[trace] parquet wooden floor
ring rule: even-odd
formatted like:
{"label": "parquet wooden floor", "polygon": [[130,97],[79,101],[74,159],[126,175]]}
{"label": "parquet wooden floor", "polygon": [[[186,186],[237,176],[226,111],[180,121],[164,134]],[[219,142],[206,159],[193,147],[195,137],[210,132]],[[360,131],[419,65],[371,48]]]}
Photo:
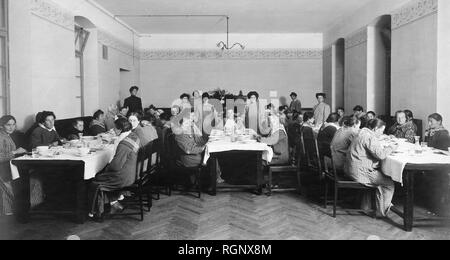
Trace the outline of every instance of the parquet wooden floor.
{"label": "parquet wooden floor", "polygon": [[[404,232],[401,228],[401,219],[393,214],[392,223],[381,220],[376,220],[360,214],[348,215],[339,215],[337,219],[330,218],[331,208],[327,211],[309,200],[294,193],[274,194],[274,197],[258,196],[244,192],[222,193],[215,197],[206,195],[200,200],[193,197],[178,195],[163,198],[155,202],[151,213],[147,213],[144,223],[128,218],[107,219],[104,223],[87,222],[83,225],[76,225],[66,219],[60,219],[52,217],[44,218],[34,218],[31,223],[24,225],[18,224],[10,217],[0,219],[0,239],[65,239],[70,235],[77,235],[83,240],[101,239],[106,240],[114,239],[129,240],[209,240],[213,239],[236,240],[258,240],[337,239],[367,239],[371,234],[383,239],[450,239],[450,225],[440,222],[426,222],[426,225],[417,225],[412,233]],[[419,210],[418,215],[422,214]]]}

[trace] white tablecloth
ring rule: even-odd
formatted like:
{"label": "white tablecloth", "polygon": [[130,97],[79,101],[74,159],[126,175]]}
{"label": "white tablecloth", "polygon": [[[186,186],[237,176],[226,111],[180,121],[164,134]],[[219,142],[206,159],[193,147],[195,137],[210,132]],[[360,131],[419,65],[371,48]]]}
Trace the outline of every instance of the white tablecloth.
{"label": "white tablecloth", "polygon": [[428,164],[435,164],[450,165],[450,157],[448,152],[443,152],[448,155],[436,154],[436,152],[440,153],[441,151],[429,149],[421,154],[415,154],[415,145],[408,143],[402,143],[397,151],[399,153],[395,153],[382,162],[382,170],[384,174],[391,177],[393,181],[403,184],[403,173],[405,168],[407,164],[423,165]]}
{"label": "white tablecloth", "polygon": [[207,144],[204,159],[204,164],[207,164],[211,153],[215,153],[233,151],[263,151],[263,160],[268,161],[266,162],[271,162],[273,158],[273,152],[272,148],[267,145],[268,144],[253,142],[232,142],[229,140],[222,140],[218,141],[211,142]]}
{"label": "white tablecloth", "polygon": [[17,167],[12,163],[14,161],[83,161],[85,166],[84,169],[84,179],[89,180],[93,178],[103,169],[111,162],[114,156],[114,145],[108,145],[105,149],[83,157],[76,156],[72,150],[68,150],[62,154],[54,157],[55,158],[33,158],[30,156],[26,156],[15,159],[11,162],[11,170],[13,180],[20,178],[19,172]]}

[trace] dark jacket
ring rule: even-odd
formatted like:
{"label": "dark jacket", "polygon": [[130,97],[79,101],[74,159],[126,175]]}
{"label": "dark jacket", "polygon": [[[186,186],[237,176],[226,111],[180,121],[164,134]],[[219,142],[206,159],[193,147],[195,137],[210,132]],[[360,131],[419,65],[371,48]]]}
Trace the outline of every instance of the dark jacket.
{"label": "dark jacket", "polygon": [[61,139],[58,133],[54,130],[48,131],[50,130],[45,129],[39,126],[32,132],[31,137],[31,148],[35,148],[39,146],[48,146],[56,142],[60,142]]}
{"label": "dark jacket", "polygon": [[432,135],[428,132],[425,137],[425,141],[428,142],[428,146],[431,147],[438,149],[447,151],[450,146],[450,138],[449,133],[448,131],[444,129],[444,130],[437,131]]}
{"label": "dark jacket", "polygon": [[138,112],[142,112],[143,110],[142,102],[141,98],[135,96],[131,96],[127,98],[126,98],[124,102],[124,107],[128,107],[129,109],[129,113]]}

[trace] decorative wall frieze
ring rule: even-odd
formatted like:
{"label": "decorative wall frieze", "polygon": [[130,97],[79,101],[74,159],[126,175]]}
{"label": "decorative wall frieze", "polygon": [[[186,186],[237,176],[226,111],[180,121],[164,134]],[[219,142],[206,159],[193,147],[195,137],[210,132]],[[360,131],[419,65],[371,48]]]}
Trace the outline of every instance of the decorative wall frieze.
{"label": "decorative wall frieze", "polygon": [[141,59],[144,60],[283,60],[290,59],[294,60],[299,59],[321,59],[323,54],[323,49],[269,49],[265,50],[261,49],[255,50],[232,51],[210,50],[192,50],[145,50],[141,52]]}
{"label": "decorative wall frieze", "polygon": [[332,55],[332,46],[327,46],[329,47],[325,47],[323,51],[323,57],[331,57]]}
{"label": "decorative wall frieze", "polygon": [[30,0],[30,12],[35,15],[41,18],[58,25],[72,31],[74,30],[74,16],[70,13],[63,9],[53,2],[48,0]]}
{"label": "decorative wall frieze", "polygon": [[367,42],[368,35],[367,34],[367,28],[365,28],[351,35],[345,39],[345,48],[347,49],[352,48],[356,46],[360,45]]}
{"label": "decorative wall frieze", "polygon": [[393,12],[392,17],[392,29],[396,29],[412,22],[420,19],[424,17],[437,12],[438,10],[438,0],[415,0]]}
{"label": "decorative wall frieze", "polygon": [[98,30],[98,42],[101,44],[117,50],[127,55],[134,57],[139,58],[139,51],[138,47],[134,46],[133,48],[133,46],[118,39],[112,35],[104,31],[100,30]]}

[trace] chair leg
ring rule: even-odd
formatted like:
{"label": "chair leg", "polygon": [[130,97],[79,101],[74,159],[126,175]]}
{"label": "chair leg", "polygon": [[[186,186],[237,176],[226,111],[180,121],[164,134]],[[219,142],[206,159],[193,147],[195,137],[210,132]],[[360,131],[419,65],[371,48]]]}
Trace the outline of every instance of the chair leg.
{"label": "chair leg", "polygon": [[201,169],[199,169],[197,174],[196,179],[198,191],[198,198],[201,199],[201,192],[202,194],[201,185]]}
{"label": "chair leg", "polygon": [[337,216],[337,209],[338,193],[338,187],[335,182],[334,192],[335,192],[334,198],[333,213],[333,218],[336,218]]}
{"label": "chair leg", "polygon": [[376,199],[377,201],[376,195],[376,191],[372,191],[371,194],[372,208],[373,214],[373,218],[376,218],[377,214],[377,209],[376,202],[377,204]]}
{"label": "chair leg", "polygon": [[297,171],[297,175],[298,187],[298,192],[300,196],[302,194],[301,190],[302,190],[301,184],[302,184],[301,182],[300,169],[300,165],[298,166],[299,168]]}
{"label": "chair leg", "polygon": [[325,190],[324,194],[325,192],[324,197],[324,209],[327,209],[328,199],[328,181],[329,180],[325,179]]}
{"label": "chair leg", "polygon": [[143,199],[142,190],[139,190],[139,199],[140,209],[140,213],[141,221],[144,221],[144,204]]}
{"label": "chair leg", "polygon": [[269,171],[268,175],[269,175],[268,191],[267,196],[271,196],[272,194],[272,188],[273,182],[272,177],[273,179],[273,173],[271,168],[269,166]]}
{"label": "chair leg", "polygon": [[147,197],[148,201],[147,202],[148,212],[150,212],[153,205],[153,196],[151,191],[147,193]]}

